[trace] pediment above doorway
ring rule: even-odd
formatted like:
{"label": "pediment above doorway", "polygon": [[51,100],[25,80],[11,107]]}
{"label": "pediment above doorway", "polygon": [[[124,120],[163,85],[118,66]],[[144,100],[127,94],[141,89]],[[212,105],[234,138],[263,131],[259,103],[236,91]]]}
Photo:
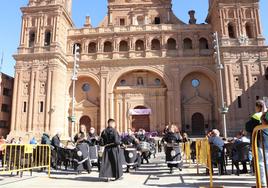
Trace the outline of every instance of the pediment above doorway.
{"label": "pediment above doorway", "polygon": [[186,101],[186,102],[183,104],[187,106],[188,105],[212,105],[212,103],[206,99],[197,95],[198,96],[195,96]]}
{"label": "pediment above doorway", "polygon": [[98,106],[94,103],[88,100],[82,100],[81,102],[76,105],[76,109],[91,108],[98,108]]}

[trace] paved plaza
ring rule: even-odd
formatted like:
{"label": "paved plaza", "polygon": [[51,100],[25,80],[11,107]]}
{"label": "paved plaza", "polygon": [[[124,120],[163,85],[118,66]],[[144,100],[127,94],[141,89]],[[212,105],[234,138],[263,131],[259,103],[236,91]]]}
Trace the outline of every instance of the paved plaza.
{"label": "paved plaza", "polygon": [[[27,171],[23,177],[24,178],[5,176],[0,176],[0,188],[56,188],[60,187],[69,188],[82,188],[87,187],[98,188],[102,187],[115,188],[128,188],[157,187],[163,188],[170,187],[209,187],[209,177],[204,174],[204,170],[202,167],[200,176],[196,174],[196,167],[194,164],[190,166],[186,163],[182,171],[176,170],[173,174],[169,174],[169,170],[166,165],[163,154],[158,154],[156,158],[151,160],[151,164],[145,164],[136,172],[133,171],[129,174],[124,174],[124,179],[114,182],[112,181],[108,183],[101,181],[98,177],[98,173],[96,167],[90,175],[84,173],[79,175],[69,172],[59,171],[57,172],[53,171],[50,180],[45,173],[40,173],[34,172],[32,177]],[[239,176],[231,175],[218,176],[214,175],[214,186],[235,187],[250,187],[255,185],[255,177],[250,175],[243,175]]]}

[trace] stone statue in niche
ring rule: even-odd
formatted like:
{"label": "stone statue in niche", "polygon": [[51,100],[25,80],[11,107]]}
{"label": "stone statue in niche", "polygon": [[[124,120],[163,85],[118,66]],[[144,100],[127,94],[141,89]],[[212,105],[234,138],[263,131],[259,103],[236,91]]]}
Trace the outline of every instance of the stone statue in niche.
{"label": "stone statue in niche", "polygon": [[142,77],[138,77],[137,80],[137,85],[139,86],[143,86],[144,84],[143,78]]}

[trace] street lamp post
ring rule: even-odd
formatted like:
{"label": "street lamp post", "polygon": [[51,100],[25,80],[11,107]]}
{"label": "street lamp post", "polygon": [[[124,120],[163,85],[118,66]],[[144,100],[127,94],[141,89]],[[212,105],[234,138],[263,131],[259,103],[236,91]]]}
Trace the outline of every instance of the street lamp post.
{"label": "street lamp post", "polygon": [[71,117],[70,115],[69,119],[71,122],[71,131],[70,135],[72,139],[73,135],[73,133],[75,125],[76,120],[75,113],[75,86],[77,79],[78,70],[79,66],[78,64],[79,58],[80,53],[79,52],[80,48],[76,43],[74,46],[74,62],[73,66],[72,83],[72,102]]}
{"label": "street lamp post", "polygon": [[223,87],[223,81],[222,72],[224,68],[223,64],[221,62],[219,41],[218,34],[216,31],[214,34],[213,32],[213,41],[215,52],[214,51],[216,61],[217,63],[217,69],[219,73],[220,84],[221,102],[221,107],[219,108],[219,112],[220,112],[222,116],[223,134],[224,137],[227,138],[227,131],[226,118],[226,114],[227,114],[229,109],[228,108],[226,105],[224,98]]}

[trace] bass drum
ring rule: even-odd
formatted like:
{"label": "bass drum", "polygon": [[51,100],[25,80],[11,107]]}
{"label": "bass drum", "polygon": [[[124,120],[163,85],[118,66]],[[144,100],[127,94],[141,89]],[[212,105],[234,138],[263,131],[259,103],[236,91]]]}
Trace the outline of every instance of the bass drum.
{"label": "bass drum", "polygon": [[137,157],[137,149],[135,148],[126,148],[124,151],[125,161],[126,159],[126,165],[131,166],[137,165],[137,159],[136,161]]}
{"label": "bass drum", "polygon": [[174,146],[166,146],[165,150],[166,156],[166,162],[171,171],[170,170],[171,174],[173,171],[173,167],[178,168],[181,170],[182,165],[183,163],[180,147],[176,145]]}

